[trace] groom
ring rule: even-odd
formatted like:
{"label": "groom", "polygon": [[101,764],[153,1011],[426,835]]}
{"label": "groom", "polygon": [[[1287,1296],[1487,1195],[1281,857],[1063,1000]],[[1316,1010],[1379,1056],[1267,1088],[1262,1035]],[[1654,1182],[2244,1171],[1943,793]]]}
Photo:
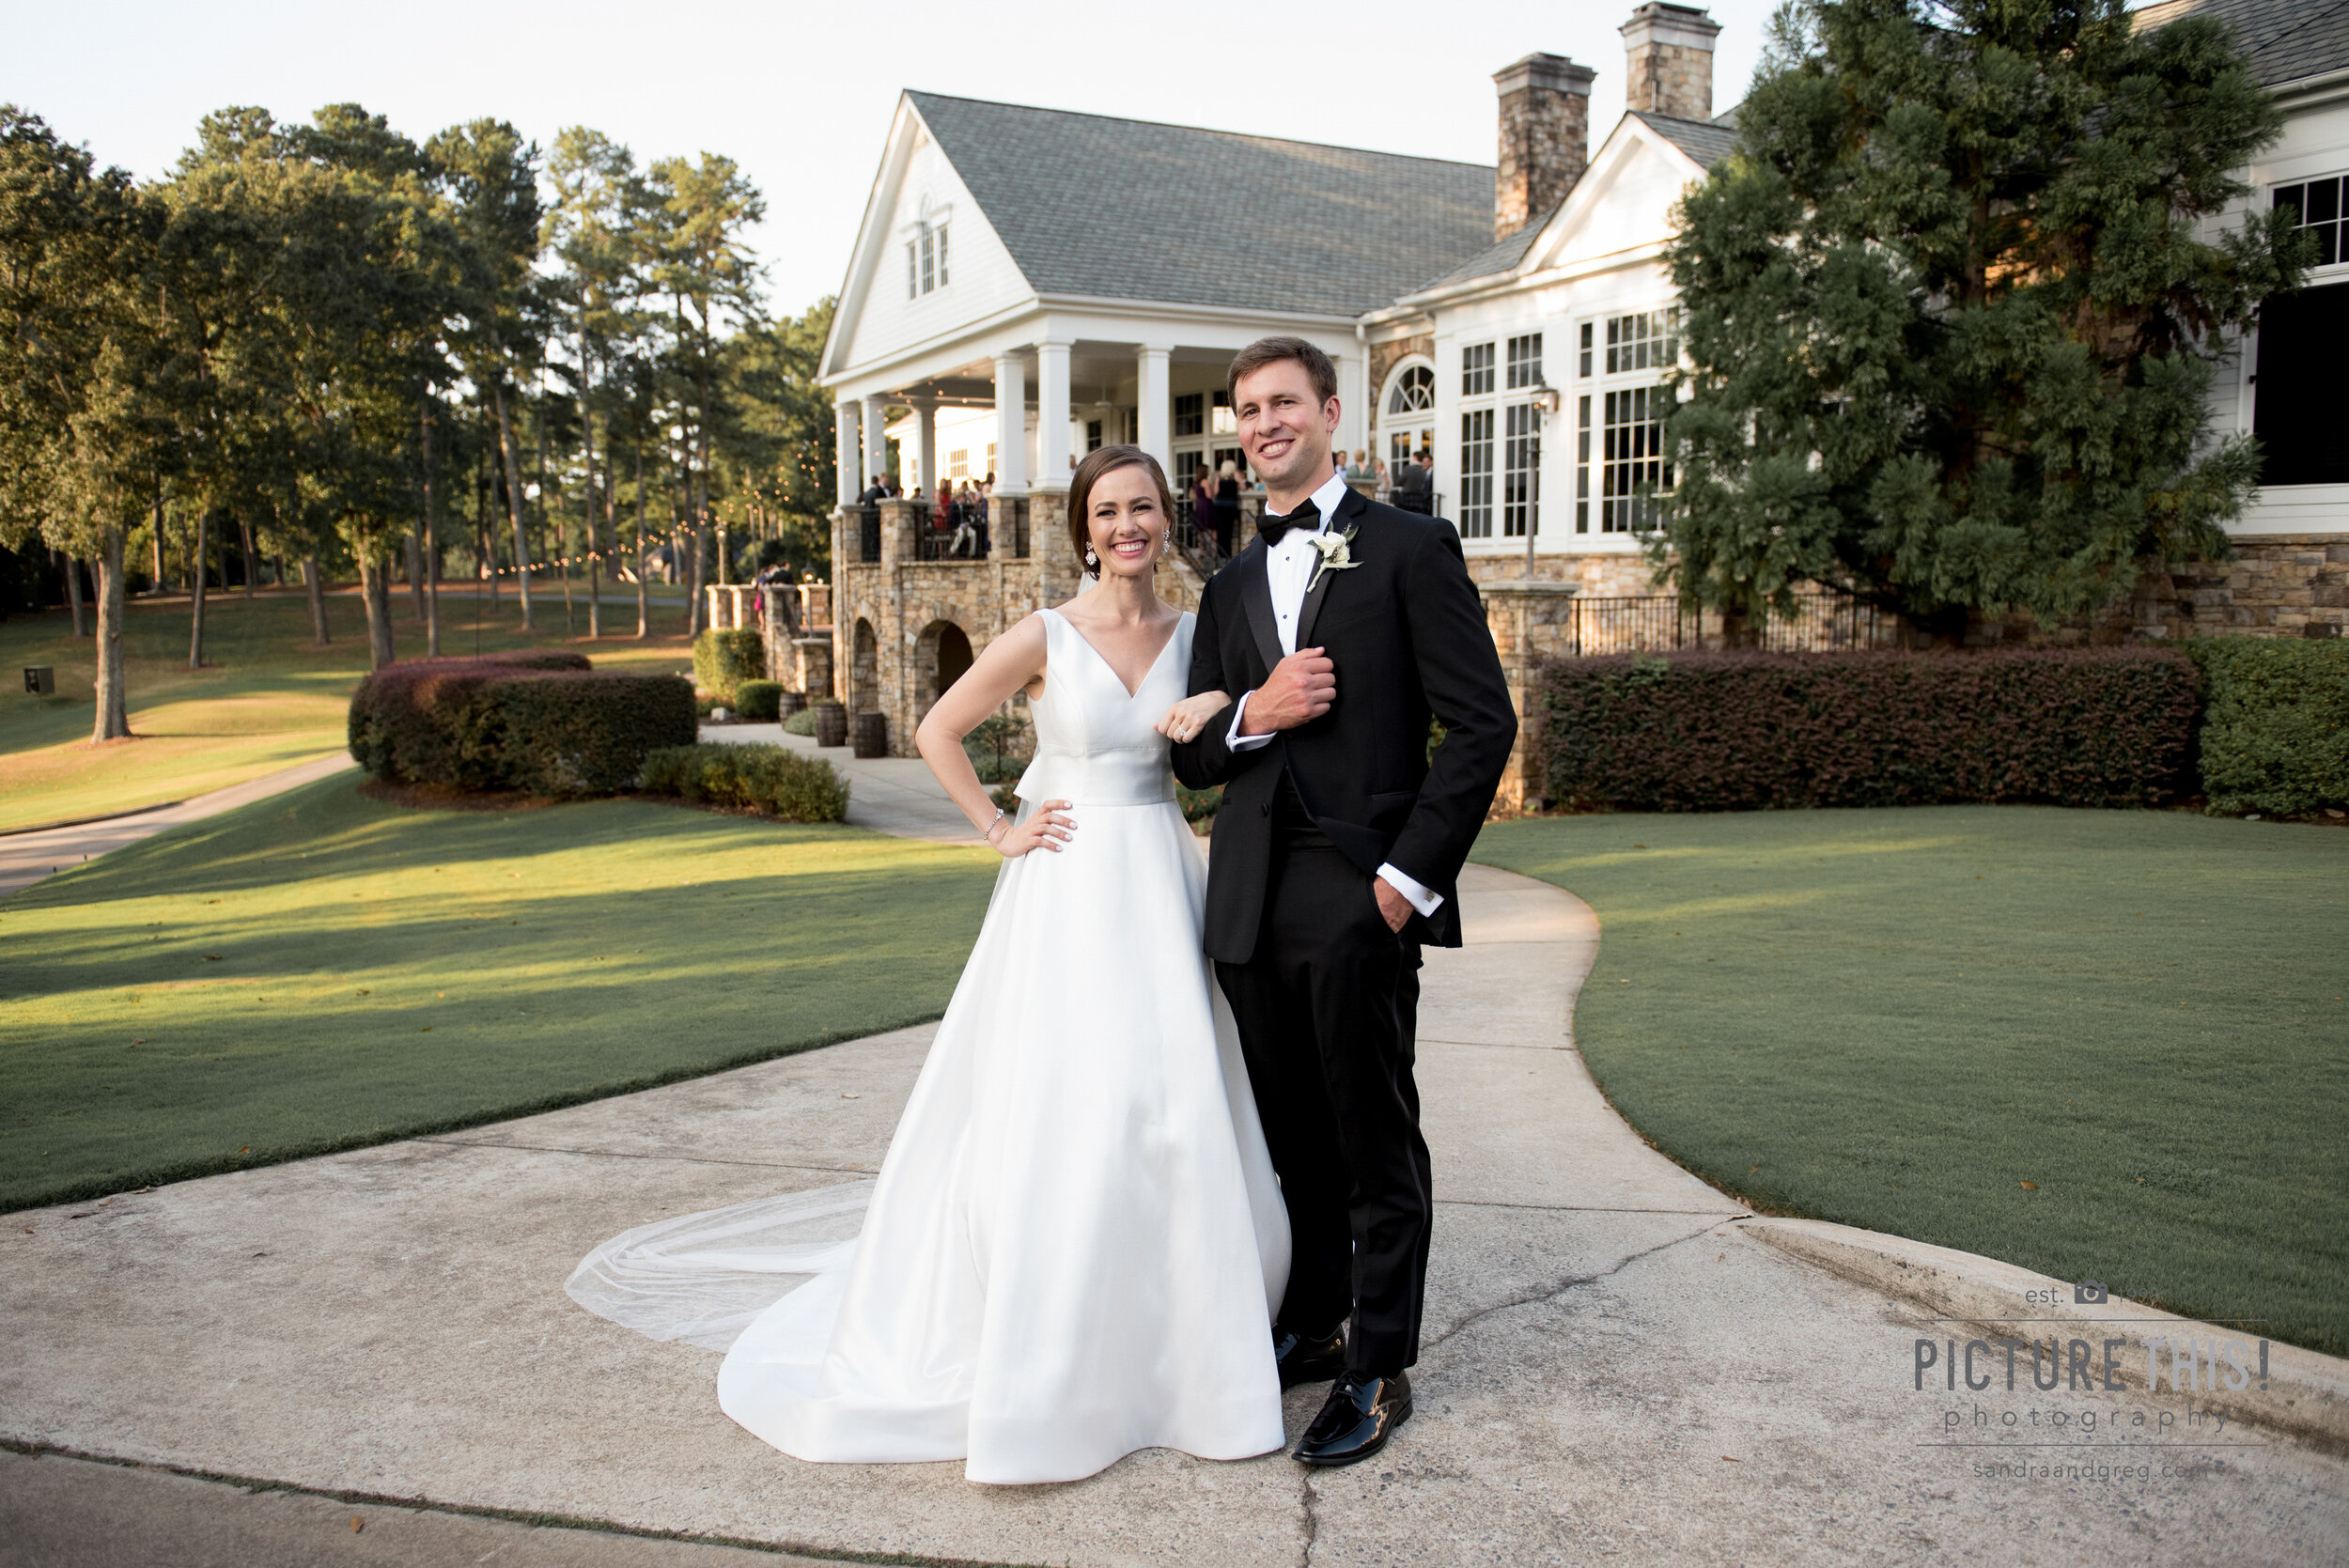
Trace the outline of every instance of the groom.
{"label": "groom", "polygon": [[[1340,411],[1332,362],[1307,340],[1275,335],[1250,345],[1232,361],[1227,382],[1242,444],[1268,497],[1257,538],[1206,584],[1198,614],[1189,690],[1244,691],[1235,713],[1173,751],[1176,775],[1190,787],[1227,786],[1214,827],[1205,942],[1232,1009],[1292,1228],[1293,1266],[1274,1331],[1283,1386],[1335,1377],[1335,1387],[1294,1454],[1309,1466],[1348,1465],[1376,1453],[1412,1409],[1407,1369],[1416,1358],[1431,1221],[1430,1170],[1412,1073],[1421,945],[1460,945],[1455,879],[1494,796],[1517,727],[1501,667],[1453,525],[1365,500],[1347,487],[1330,457]],[[1445,729],[1431,759],[1430,717]]]}

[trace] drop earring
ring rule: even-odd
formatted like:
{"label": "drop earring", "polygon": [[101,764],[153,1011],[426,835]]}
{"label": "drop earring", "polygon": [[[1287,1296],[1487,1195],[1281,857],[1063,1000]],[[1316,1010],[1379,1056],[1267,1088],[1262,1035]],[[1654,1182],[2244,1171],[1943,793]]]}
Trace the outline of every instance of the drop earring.
{"label": "drop earring", "polygon": [[1088,543],[1085,550],[1083,558],[1086,567],[1090,570],[1097,572],[1099,563],[1094,548]]}

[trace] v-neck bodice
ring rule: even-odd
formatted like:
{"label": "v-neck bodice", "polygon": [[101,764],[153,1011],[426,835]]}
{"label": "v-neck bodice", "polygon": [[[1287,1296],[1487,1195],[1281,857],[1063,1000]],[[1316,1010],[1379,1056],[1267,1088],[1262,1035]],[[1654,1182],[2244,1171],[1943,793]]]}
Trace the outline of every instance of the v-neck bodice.
{"label": "v-neck bodice", "polygon": [[1148,804],[1175,799],[1168,741],[1154,729],[1156,722],[1185,695],[1195,617],[1187,612],[1137,689],[1129,694],[1113,668],[1063,614],[1050,608],[1041,611],[1048,644],[1044,692],[1031,706],[1037,742],[1034,758],[1016,790],[1022,800],[1066,800],[1074,804]]}

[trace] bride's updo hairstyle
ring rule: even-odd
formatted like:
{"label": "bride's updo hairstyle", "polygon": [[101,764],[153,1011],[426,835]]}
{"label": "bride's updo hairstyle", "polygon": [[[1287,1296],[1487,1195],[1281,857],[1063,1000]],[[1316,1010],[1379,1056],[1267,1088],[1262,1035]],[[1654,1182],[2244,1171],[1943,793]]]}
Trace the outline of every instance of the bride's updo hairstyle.
{"label": "bride's updo hairstyle", "polygon": [[1073,473],[1069,493],[1068,522],[1074,551],[1081,565],[1090,545],[1090,491],[1103,475],[1119,469],[1137,466],[1145,469],[1154,484],[1167,528],[1171,530],[1176,515],[1174,501],[1164,472],[1155,458],[1137,445],[1124,444],[1100,446],[1085,456]]}

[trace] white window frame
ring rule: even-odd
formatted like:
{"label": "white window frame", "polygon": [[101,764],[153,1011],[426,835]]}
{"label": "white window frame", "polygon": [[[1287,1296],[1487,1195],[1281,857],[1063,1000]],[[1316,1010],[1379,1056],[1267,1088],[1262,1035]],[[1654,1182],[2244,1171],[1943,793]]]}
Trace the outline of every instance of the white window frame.
{"label": "white window frame", "polygon": [[[1657,497],[1672,489],[1675,475],[1662,450],[1662,423],[1673,403],[1662,379],[1678,365],[1678,306],[1665,302],[1631,310],[1615,309],[1574,322],[1576,380],[1567,406],[1574,418],[1574,531],[1578,536],[1633,541],[1658,520],[1657,501],[1641,502],[1635,491],[1641,481],[1654,482]],[[1636,409],[1638,419],[1621,417]]]}

